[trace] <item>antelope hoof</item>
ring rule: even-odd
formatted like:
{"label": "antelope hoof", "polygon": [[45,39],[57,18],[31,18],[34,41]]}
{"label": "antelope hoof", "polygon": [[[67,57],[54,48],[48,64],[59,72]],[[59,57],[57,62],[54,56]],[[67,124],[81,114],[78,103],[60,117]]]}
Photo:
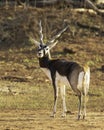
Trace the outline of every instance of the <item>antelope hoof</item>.
{"label": "antelope hoof", "polygon": [[83,120],[84,120],[86,116],[84,114],[83,116]]}
{"label": "antelope hoof", "polygon": [[79,114],[77,119],[80,120],[81,114],[80,116]]}
{"label": "antelope hoof", "polygon": [[49,116],[55,118],[55,115],[57,114],[53,113]]}
{"label": "antelope hoof", "polygon": [[66,113],[64,113],[60,116],[64,118],[65,116],[66,118]]}

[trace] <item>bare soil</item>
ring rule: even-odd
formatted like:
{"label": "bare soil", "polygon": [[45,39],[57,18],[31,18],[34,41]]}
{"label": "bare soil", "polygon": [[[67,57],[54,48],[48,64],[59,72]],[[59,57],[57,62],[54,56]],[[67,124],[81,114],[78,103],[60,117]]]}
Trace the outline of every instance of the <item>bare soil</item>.
{"label": "bare soil", "polygon": [[66,129],[73,130],[77,130],[75,129],[82,130],[103,130],[104,128],[104,114],[103,114],[99,112],[94,113],[96,112],[90,113],[89,111],[88,118],[85,120],[79,120],[81,121],[76,120],[74,115],[67,115],[67,117],[65,118],[58,117],[54,118],[49,117],[49,113],[45,110],[26,110],[6,110],[0,112],[0,129],[3,130],[36,130],[68,130]]}

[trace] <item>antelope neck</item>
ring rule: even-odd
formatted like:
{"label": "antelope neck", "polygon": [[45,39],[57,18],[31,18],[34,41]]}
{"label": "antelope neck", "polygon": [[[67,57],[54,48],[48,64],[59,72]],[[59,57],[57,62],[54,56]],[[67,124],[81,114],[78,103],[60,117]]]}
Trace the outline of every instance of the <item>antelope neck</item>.
{"label": "antelope neck", "polygon": [[39,63],[40,67],[45,68],[49,68],[49,64],[51,61],[48,56],[44,56],[46,57],[39,58]]}

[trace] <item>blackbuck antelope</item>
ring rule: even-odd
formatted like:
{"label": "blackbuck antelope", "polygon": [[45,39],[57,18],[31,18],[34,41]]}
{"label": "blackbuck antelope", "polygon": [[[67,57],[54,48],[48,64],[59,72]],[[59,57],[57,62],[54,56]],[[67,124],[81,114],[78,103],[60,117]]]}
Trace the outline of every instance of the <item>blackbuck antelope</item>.
{"label": "blackbuck antelope", "polygon": [[51,59],[51,57],[50,50],[55,46],[57,42],[56,39],[58,39],[61,35],[61,34],[67,30],[68,26],[67,26],[63,29],[60,32],[47,42],[47,44],[44,44],[43,39],[42,26],[40,21],[39,25],[40,29],[40,42],[39,42],[33,39],[33,38],[31,39],[35,41],[33,42],[38,46],[38,50],[37,55],[39,59],[39,64],[41,68],[46,74],[52,82],[54,90],[54,105],[52,115],[54,117],[56,113],[56,109],[58,96],[58,92],[59,88],[61,93],[63,104],[63,111],[62,116],[65,117],[66,115],[67,110],[66,106],[65,97],[65,86],[66,86],[70,85],[72,89],[77,95],[79,99],[79,106],[78,115],[78,119],[80,119],[82,113],[83,120],[85,118],[86,114],[86,104],[87,100],[86,97],[88,93],[89,88],[90,76],[90,70],[88,66],[82,66],[75,62],[71,62],[63,59]]}

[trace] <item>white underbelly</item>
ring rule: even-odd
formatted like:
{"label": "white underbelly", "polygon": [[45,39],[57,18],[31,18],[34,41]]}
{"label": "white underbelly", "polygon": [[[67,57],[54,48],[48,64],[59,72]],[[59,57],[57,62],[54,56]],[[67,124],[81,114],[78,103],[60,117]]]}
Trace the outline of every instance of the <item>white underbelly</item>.
{"label": "white underbelly", "polygon": [[68,86],[70,85],[68,80],[66,76],[64,76],[60,75],[57,71],[56,74],[56,81],[59,85],[63,85]]}
{"label": "white underbelly", "polygon": [[50,80],[52,80],[51,77],[51,75],[49,69],[43,68],[42,69],[42,70]]}
{"label": "white underbelly", "polygon": [[[65,76],[60,75],[57,71],[56,73],[56,77],[55,81],[57,85],[63,85],[67,86],[70,85],[68,79],[67,81],[67,77]],[[42,68],[42,70],[51,81],[52,81],[51,75],[49,70],[45,68]]]}

